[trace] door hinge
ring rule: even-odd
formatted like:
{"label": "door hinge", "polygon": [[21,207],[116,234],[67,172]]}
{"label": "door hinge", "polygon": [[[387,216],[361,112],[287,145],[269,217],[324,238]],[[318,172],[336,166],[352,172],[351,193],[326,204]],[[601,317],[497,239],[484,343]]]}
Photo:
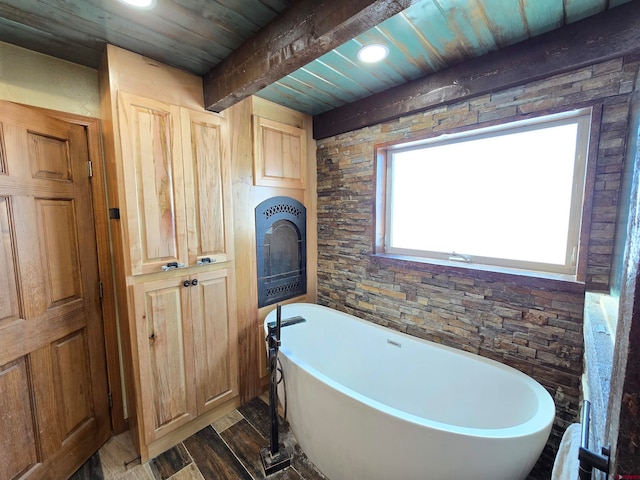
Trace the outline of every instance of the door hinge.
{"label": "door hinge", "polygon": [[104,293],[103,288],[103,283],[101,282],[100,281],[98,286],[99,290],[99,298],[103,298]]}
{"label": "door hinge", "polygon": [[110,391],[107,396],[108,400],[108,405],[111,410],[113,407],[113,399],[112,394]]}
{"label": "door hinge", "polygon": [[89,178],[92,178],[93,176],[93,171],[92,162],[90,159],[88,162],[88,174]]}

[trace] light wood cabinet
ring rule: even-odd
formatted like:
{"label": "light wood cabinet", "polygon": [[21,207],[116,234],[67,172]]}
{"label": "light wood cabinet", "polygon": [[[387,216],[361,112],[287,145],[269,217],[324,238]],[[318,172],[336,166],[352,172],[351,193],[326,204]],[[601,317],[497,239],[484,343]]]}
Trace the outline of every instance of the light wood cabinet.
{"label": "light wood cabinet", "polygon": [[195,111],[124,92],[118,92],[118,113],[123,163],[130,269],[132,275],[155,273],[167,268],[192,266],[201,263],[224,262],[232,258],[230,197],[226,143],[221,140],[227,136],[225,120],[213,114]]}
{"label": "light wood cabinet", "polygon": [[[224,269],[198,274],[191,278],[190,298],[193,323],[196,389],[196,412],[200,415],[211,410],[238,395],[238,377],[237,328],[234,290],[235,280],[232,270]],[[194,278],[198,281],[197,286],[193,285]]]}
{"label": "light wood cabinet", "polygon": [[255,185],[267,187],[279,187],[301,189],[305,189],[306,183],[306,133],[303,129],[257,115],[253,115],[253,139],[254,151],[253,160],[254,164],[253,169]]}
{"label": "light wood cabinet", "polygon": [[233,274],[227,269],[202,272],[141,283],[132,286],[134,303],[140,386],[140,399],[146,444],[150,444],[237,395],[237,368],[235,311],[232,294]]}
{"label": "light wood cabinet", "polygon": [[188,276],[183,276],[138,284],[132,287],[133,291],[137,343],[140,386],[141,413],[146,443],[151,443],[167,433],[185,424],[196,415],[195,404],[194,364],[193,337],[193,328],[190,319],[190,307],[189,282],[185,288],[184,283],[190,281]]}
{"label": "light wood cabinet", "polygon": [[133,440],[145,462],[239,406],[238,381],[236,295],[228,121],[224,115],[207,112],[201,108],[202,79],[109,45],[101,69],[101,95],[115,272],[127,392],[127,405]]}
{"label": "light wood cabinet", "polygon": [[213,114],[181,108],[181,125],[188,235],[188,265],[225,262],[233,258],[233,224],[232,219],[230,166],[228,134],[226,119]]}

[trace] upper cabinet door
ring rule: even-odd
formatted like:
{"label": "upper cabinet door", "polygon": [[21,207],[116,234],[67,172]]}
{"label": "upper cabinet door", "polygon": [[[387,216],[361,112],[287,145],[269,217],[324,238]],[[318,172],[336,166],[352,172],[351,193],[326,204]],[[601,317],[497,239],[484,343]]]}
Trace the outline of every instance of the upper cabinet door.
{"label": "upper cabinet door", "polygon": [[305,130],[258,116],[253,116],[254,140],[254,184],[262,186],[304,189],[306,182],[306,135]]}
{"label": "upper cabinet door", "polygon": [[230,163],[229,159],[227,123],[224,117],[204,112],[198,112],[181,108],[182,130],[182,144],[184,168],[188,233],[189,266],[218,262],[224,262],[233,258],[233,253]]}
{"label": "upper cabinet door", "polygon": [[152,273],[162,271],[163,267],[188,264],[184,196],[184,188],[179,107],[123,92],[118,92],[118,109],[123,166],[123,177],[126,203],[125,209],[131,269],[133,275]]}

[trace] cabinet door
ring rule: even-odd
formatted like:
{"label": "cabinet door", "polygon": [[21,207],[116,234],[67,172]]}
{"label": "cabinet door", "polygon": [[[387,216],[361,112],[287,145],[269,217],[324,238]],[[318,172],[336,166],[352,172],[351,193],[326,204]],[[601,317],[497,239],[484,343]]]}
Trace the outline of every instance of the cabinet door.
{"label": "cabinet door", "polygon": [[306,134],[304,130],[258,116],[253,116],[254,151],[254,184],[260,186],[304,189],[306,182]]}
{"label": "cabinet door", "polygon": [[233,278],[231,270],[225,269],[203,273],[192,277],[198,279],[197,288],[192,288],[192,314],[193,318],[197,400],[197,409],[199,414],[211,409],[237,395],[238,383],[237,342],[235,311],[233,296]]}
{"label": "cabinet door", "polygon": [[127,93],[118,92],[119,120],[126,204],[126,222],[132,275],[157,272],[170,262],[187,263],[187,253],[181,137],[179,107]]}
{"label": "cabinet door", "polygon": [[195,401],[193,362],[193,333],[191,325],[189,305],[190,291],[189,277],[184,276],[136,284],[133,288],[138,369],[140,377],[140,394],[137,399],[137,405],[143,420],[146,443],[150,443],[187,422],[195,416]]}
{"label": "cabinet door", "polygon": [[194,111],[182,108],[181,113],[183,138],[182,136],[188,230],[189,265],[195,265],[198,261],[223,262],[233,258],[231,193],[230,182],[230,165],[226,119],[214,114]]}

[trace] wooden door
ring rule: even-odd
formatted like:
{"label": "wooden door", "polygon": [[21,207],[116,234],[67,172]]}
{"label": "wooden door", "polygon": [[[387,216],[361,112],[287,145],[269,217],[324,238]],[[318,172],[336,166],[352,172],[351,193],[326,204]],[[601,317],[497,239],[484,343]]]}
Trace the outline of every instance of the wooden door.
{"label": "wooden door", "polygon": [[98,291],[99,280],[88,165],[87,140],[83,127],[47,117],[29,108],[2,102],[0,114],[0,429],[2,440],[0,447],[0,480],[46,478],[59,479],[68,477],[100,447],[110,435],[103,329]]}
{"label": "wooden door", "polygon": [[133,286],[135,318],[133,323],[136,329],[137,363],[133,369],[139,372],[140,394],[137,399],[138,414],[143,417],[145,444],[149,444],[186,423],[196,415],[193,366],[193,335],[189,311],[190,281],[188,275],[141,283]]}
{"label": "wooden door", "polygon": [[218,115],[181,108],[183,156],[188,232],[189,265],[194,266],[198,261],[223,262],[233,259],[233,252],[230,165],[226,119]]}
{"label": "wooden door", "polygon": [[238,383],[237,334],[234,295],[234,280],[231,270],[224,269],[193,275],[191,280],[198,278],[197,288],[191,288],[192,316],[193,320],[197,405],[199,415],[221,404],[237,395]]}
{"label": "wooden door", "polygon": [[129,248],[130,274],[135,275],[159,272],[169,264],[175,263],[187,265],[187,237],[185,221],[184,188],[179,107],[135,95],[118,92],[118,113],[124,177],[126,224]]}

